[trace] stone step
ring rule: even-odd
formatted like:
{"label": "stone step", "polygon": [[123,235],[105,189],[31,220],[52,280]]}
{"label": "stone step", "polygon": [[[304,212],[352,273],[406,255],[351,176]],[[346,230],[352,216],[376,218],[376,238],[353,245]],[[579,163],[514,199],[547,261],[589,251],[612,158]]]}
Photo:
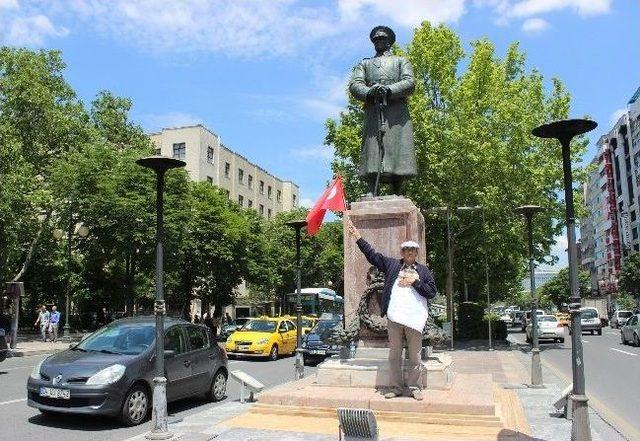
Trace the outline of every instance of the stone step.
{"label": "stone step", "polygon": [[[502,427],[502,423],[499,417],[494,415],[439,414],[435,413],[429,414],[406,412],[380,411],[374,411],[378,421],[387,421],[428,424],[472,426],[493,427]],[[336,418],[336,408],[327,408],[311,407],[301,408],[293,406],[288,406],[261,404],[255,404],[249,412],[258,414],[278,416],[279,415],[299,416],[301,417]]]}

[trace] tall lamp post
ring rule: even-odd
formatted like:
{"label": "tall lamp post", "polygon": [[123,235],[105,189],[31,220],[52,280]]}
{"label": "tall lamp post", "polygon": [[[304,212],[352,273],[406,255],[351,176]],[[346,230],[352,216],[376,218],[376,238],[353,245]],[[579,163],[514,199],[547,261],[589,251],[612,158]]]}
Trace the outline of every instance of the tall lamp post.
{"label": "tall lamp post", "polygon": [[580,310],[581,302],[577,276],[577,263],[575,229],[575,220],[570,150],[570,143],[573,137],[591,131],[597,127],[597,123],[591,120],[583,119],[572,119],[555,121],[532,129],[532,135],[542,138],[557,138],[562,147],[562,153],[567,234],[568,242],[569,272],[571,299],[569,307],[571,316],[572,357],[573,391],[572,391],[573,413],[571,441],[591,441],[591,435],[588,411],[588,399],[585,392],[584,363],[581,333]]}
{"label": "tall lamp post", "polygon": [[[464,206],[456,208],[459,211],[474,211],[481,210],[482,216],[482,223],[483,231],[485,231],[483,243],[484,243],[484,255],[485,277],[487,296],[487,304],[488,312],[491,312],[490,292],[489,277],[488,254],[486,227],[485,211],[484,206],[480,205],[474,206]],[[487,320],[488,324],[488,339],[489,351],[493,350],[492,343],[492,326],[490,318]]]}
{"label": "tall lamp post", "polygon": [[164,237],[163,210],[164,177],[167,170],[175,168],[183,167],[187,164],[181,160],[160,156],[153,156],[140,159],[135,162],[141,166],[154,170],[156,174],[156,272],[155,279],[156,295],[154,307],[156,322],[156,343],[155,370],[152,413],[152,430],[146,434],[146,439],[157,440],[164,440],[172,438],[173,434],[168,431],[166,387],[166,378],[164,374],[164,316],[166,312],[164,297],[163,272],[163,241]]}
{"label": "tall lamp post", "polygon": [[[70,317],[71,277],[72,243],[74,234],[82,238],[87,237],[89,233],[89,229],[80,222],[74,224],[73,213],[70,207],[69,213],[68,224],[66,235],[67,239],[66,248],[66,267],[67,276],[65,302],[65,323],[63,327],[63,341],[70,341],[70,325],[69,321]],[[65,232],[60,229],[54,229],[53,234],[55,239],[60,240],[65,237]]]}
{"label": "tall lamp post", "polygon": [[298,379],[304,378],[304,364],[300,350],[302,337],[301,318],[302,313],[301,292],[301,268],[300,257],[301,235],[301,229],[307,225],[306,220],[294,220],[286,223],[286,225],[294,229],[296,234],[296,316],[296,349],[295,372],[295,378]]}
{"label": "tall lamp post", "polygon": [[542,374],[540,356],[538,333],[538,323],[537,319],[538,299],[535,292],[535,270],[533,250],[533,241],[532,224],[533,216],[537,213],[544,210],[542,207],[534,205],[527,205],[516,208],[514,211],[521,214],[525,217],[527,230],[528,240],[529,265],[530,277],[531,312],[532,330],[532,357],[531,380],[531,387],[536,388],[543,388]]}

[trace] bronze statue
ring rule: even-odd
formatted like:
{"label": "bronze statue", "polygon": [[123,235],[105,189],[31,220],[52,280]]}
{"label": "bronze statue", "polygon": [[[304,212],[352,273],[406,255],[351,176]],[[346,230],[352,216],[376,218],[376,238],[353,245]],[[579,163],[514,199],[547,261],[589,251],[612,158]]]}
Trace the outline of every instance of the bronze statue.
{"label": "bronze statue", "polygon": [[370,196],[378,196],[380,182],[392,184],[394,194],[398,195],[402,193],[403,180],[416,175],[417,171],[413,131],[406,99],[414,92],[415,82],[411,65],[405,57],[392,55],[390,50],[396,38],[393,30],[385,26],[377,26],[370,32],[370,38],[374,45],[377,54],[372,58],[365,58],[354,69],[349,86],[350,93],[357,99],[364,102],[365,113],[359,172],[359,176],[367,181]]}

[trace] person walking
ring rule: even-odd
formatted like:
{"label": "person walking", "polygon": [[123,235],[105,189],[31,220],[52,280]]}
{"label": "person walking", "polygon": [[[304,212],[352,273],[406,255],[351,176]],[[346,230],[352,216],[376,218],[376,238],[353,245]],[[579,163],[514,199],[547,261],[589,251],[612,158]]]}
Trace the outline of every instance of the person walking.
{"label": "person walking", "polygon": [[52,310],[50,314],[50,320],[49,331],[53,342],[57,341],[59,325],[61,314],[57,309],[56,305],[52,305]]}
{"label": "person walking", "polygon": [[47,333],[49,325],[50,318],[50,314],[46,307],[46,305],[42,305],[39,312],[38,317],[33,326],[40,326],[40,330],[42,341],[45,342],[47,341]]}
{"label": "person walking", "polygon": [[[437,288],[431,271],[424,265],[416,262],[419,244],[413,241],[407,241],[401,244],[401,258],[391,258],[376,252],[372,246],[361,237],[360,233],[350,220],[346,220],[350,236],[356,239],[356,244],[369,262],[386,275],[381,302],[381,317],[387,316],[389,348],[390,382],[390,390],[383,395],[389,399],[403,395],[405,387],[409,390],[410,396],[419,401],[423,399],[422,390],[423,386],[422,371],[422,335],[428,316],[428,300],[437,297]],[[408,373],[406,383],[403,381],[402,358],[403,340],[406,339],[409,358],[407,366]]]}

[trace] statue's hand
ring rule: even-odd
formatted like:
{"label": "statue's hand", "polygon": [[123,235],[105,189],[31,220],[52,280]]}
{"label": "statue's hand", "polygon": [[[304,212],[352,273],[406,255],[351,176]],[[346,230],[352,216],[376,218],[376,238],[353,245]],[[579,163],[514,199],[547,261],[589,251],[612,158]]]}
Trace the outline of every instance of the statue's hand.
{"label": "statue's hand", "polygon": [[379,96],[379,91],[380,87],[385,87],[377,83],[373,85],[372,85],[367,93],[367,97],[373,99]]}

